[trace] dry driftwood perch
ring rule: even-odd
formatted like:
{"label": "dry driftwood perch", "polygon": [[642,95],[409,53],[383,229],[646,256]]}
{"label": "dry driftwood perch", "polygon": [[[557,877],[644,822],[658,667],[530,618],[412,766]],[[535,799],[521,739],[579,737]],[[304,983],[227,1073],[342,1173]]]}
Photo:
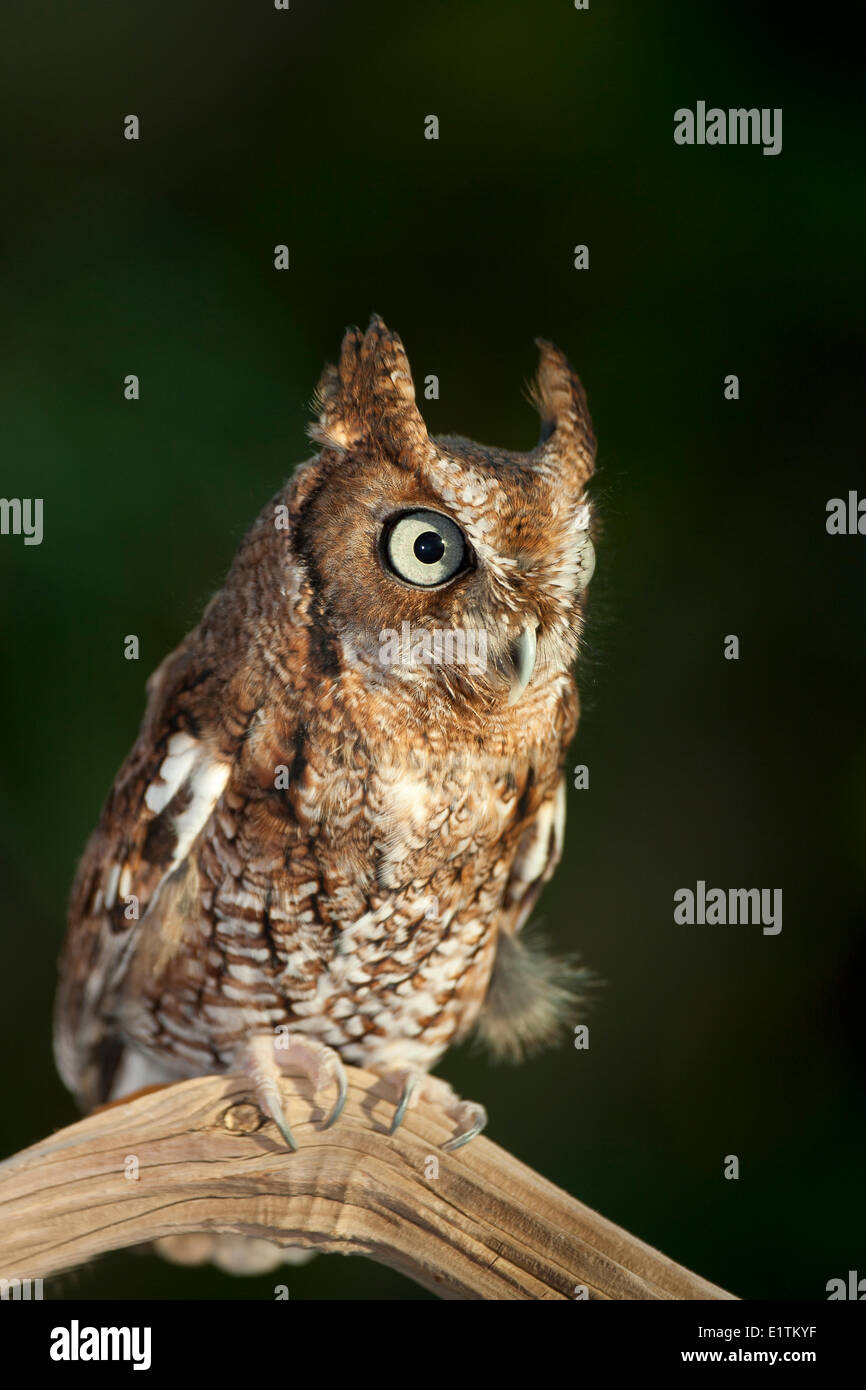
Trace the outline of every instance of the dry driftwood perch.
{"label": "dry driftwood perch", "polygon": [[[597,1299],[727,1299],[733,1296],[694,1275],[569,1196],[482,1136],[452,1155],[438,1148],[452,1133],[451,1122],[427,1103],[409,1111],[397,1136],[387,1135],[395,1098],[375,1076],[350,1067],[348,1100],[339,1124],[324,1132],[322,1107],[311,1108],[308,1083],[285,1078],[285,1108],[300,1151],[288,1153],[276,1130],[251,1101],[247,1084],[235,1077],[205,1077],[147,1090],[92,1115],[0,1164],[0,1277],[44,1278],[105,1253],[171,1234],[209,1230],[236,1232],[326,1251],[365,1254],[400,1271],[442,1297],[468,1299],[574,1299],[581,1284]],[[431,1176],[431,1157],[438,1160],[438,1176]]]}

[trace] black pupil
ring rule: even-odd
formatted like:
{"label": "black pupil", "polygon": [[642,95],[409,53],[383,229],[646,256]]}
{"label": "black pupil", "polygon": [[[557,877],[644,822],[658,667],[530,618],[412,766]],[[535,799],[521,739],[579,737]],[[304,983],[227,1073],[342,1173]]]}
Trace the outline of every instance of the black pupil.
{"label": "black pupil", "polygon": [[445,550],[445,544],[440,535],[433,531],[428,531],[418,536],[415,540],[413,550],[417,559],[424,564],[434,564],[442,558]]}

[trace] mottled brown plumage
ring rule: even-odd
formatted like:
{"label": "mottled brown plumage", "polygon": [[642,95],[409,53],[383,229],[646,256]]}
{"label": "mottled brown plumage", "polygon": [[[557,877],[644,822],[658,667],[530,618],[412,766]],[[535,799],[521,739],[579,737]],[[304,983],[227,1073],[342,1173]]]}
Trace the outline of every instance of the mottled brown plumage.
{"label": "mottled brown plumage", "polygon": [[[322,1043],[346,1060],[398,1078],[422,1075],[488,1011],[482,1030],[498,1051],[513,1052],[550,1034],[563,996],[552,972],[522,950],[518,933],[560,856],[564,808],[563,760],[578,717],[573,676],[592,555],[587,486],[596,447],[582,388],[562,353],[544,342],[534,398],[542,419],[541,443],[529,454],[506,453],[459,438],[428,437],[401,342],[375,318],[367,332],[347,331],[338,367],[326,369],[318,390],[319,420],[310,431],[321,449],[266,506],[242,544],[227,580],[197,627],[151,676],[142,731],[113,788],[74,882],[56,1017],[56,1053],[63,1078],[86,1108],[152,1078],[248,1067],[269,1105],[267,1050],[280,1035],[309,1041],[308,1063]],[[383,633],[483,632],[485,662],[385,660]],[[425,582],[456,558],[460,566],[441,583]],[[318,1080],[338,1080],[336,1065],[323,1064]],[[455,1106],[464,1129],[473,1116]]]}

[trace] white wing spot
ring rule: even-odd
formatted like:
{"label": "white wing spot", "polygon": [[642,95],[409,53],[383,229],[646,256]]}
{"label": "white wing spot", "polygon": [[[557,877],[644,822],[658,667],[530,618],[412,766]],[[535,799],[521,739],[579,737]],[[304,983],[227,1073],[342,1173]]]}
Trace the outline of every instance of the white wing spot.
{"label": "white wing spot", "polygon": [[205,752],[187,781],[192,794],[188,807],[175,819],[174,826],[177,842],[171,869],[175,868],[184,859],[197,836],[209,818],[227,783],[231,769],[228,763],[215,761]]}
{"label": "white wing spot", "polygon": [[113,907],[116,897],[116,892],[121,870],[120,865],[116,864],[112,864],[107,875],[105,891],[105,907],[108,911]]}
{"label": "white wing spot", "polygon": [[187,734],[180,732],[173,735],[168,743],[168,752],[160,768],[155,781],[149,786],[145,795],[146,806],[155,814],[159,814],[173,798],[183,784],[201,753],[201,745]]}

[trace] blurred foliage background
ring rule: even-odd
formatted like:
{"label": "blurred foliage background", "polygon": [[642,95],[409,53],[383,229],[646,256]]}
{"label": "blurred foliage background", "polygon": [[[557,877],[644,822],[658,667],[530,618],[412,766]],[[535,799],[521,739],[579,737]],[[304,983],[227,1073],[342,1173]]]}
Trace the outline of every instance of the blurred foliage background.
{"label": "blurred foliage background", "polygon": [[[468,1047],[440,1067],[460,1091],[489,1105],[491,1137],[585,1201],[693,1269],[746,1297],[824,1298],[827,1279],[865,1268],[863,930],[866,867],[864,538],[827,536],[826,499],[866,486],[860,442],[864,313],[862,95],[844,15],[829,10],[801,29],[786,6],[598,3],[578,13],[568,0],[443,0],[436,4],[292,0],[291,11],[216,1],[10,4],[0,57],[6,215],[1,226],[3,495],[45,498],[42,547],[0,536],[3,659],[0,774],[3,1095],[0,1152],[8,1155],[76,1117],[51,1061],[50,1023],[56,961],[73,867],[140,721],[146,675],[197,620],[254,514],[308,449],[304,436],[312,388],[347,325],[378,311],[405,339],[417,380],[436,372],[442,399],[424,406],[429,425],[517,449],[534,445],[537,424],[520,391],[535,367],[534,335],[550,336],[566,350],[586,382],[600,443],[596,494],[604,520],[587,653],[579,672],[585,710],[571,761],[589,764],[590,790],[570,793],[568,853],[540,911],[548,935],[605,978],[592,1006],[590,1051],[563,1046],[516,1069],[494,1068]],[[277,1275],[243,1281],[126,1252],[51,1283],[49,1297],[270,1298]],[[696,103],[784,108],[783,149],[675,147],[672,112]],[[784,928],[674,926],[673,891],[702,877],[709,885],[783,887]],[[286,1274],[292,1298],[426,1298],[410,1282],[371,1262],[327,1256]],[[141,401],[123,401],[123,376],[140,375]],[[123,660],[125,634],[141,636],[141,662]],[[722,660],[726,633],[741,637],[740,662]],[[590,245],[590,271],[572,269],[574,244]],[[273,270],[274,244],[290,246],[290,272]],[[723,377],[739,374],[741,400],[723,399]],[[740,1155],[741,1179],[723,1179],[724,1155]],[[139,143],[122,138],[127,113],[140,116]],[[439,142],[422,138],[429,113],[440,116]]]}

